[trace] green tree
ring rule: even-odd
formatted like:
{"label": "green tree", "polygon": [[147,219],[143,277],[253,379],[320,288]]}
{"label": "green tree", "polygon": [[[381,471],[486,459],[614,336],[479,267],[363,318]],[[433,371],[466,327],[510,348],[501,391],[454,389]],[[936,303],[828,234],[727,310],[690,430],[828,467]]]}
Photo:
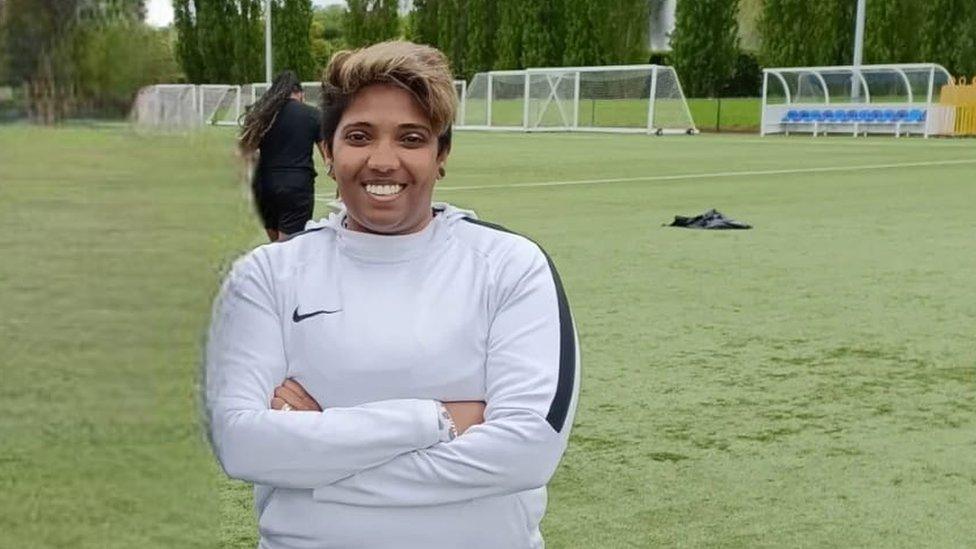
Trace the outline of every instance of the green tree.
{"label": "green tree", "polygon": [[495,56],[494,47],[494,36],[497,31],[497,17],[494,0],[467,0],[466,10],[467,14],[464,38],[466,42],[464,46],[465,57],[463,62],[465,76],[470,78],[476,72],[488,71],[492,68]]}
{"label": "green tree", "polygon": [[[264,79],[264,23],[263,0],[174,0],[174,27],[177,33],[177,57],[188,81],[194,83],[241,84]],[[281,48],[288,52],[300,48],[308,39],[306,30],[305,36],[297,40],[297,45],[292,45],[286,40],[277,39],[274,45],[276,51]],[[273,9],[280,10],[289,3],[298,0],[276,0]],[[285,32],[285,38],[295,40],[293,33]],[[287,23],[288,8],[280,16]]]}
{"label": "green tree", "polygon": [[[601,34],[603,39],[606,43],[603,47],[607,54],[607,63],[612,64],[624,64],[646,62],[649,53],[647,47],[647,38],[649,14],[649,3],[645,0],[614,0],[603,8],[604,13],[600,21]],[[678,4],[678,10],[682,8],[681,4],[686,0],[680,0]]]}
{"label": "green tree", "polygon": [[317,8],[313,10],[312,22],[310,30],[310,45],[312,56],[318,72],[325,67],[335,52],[345,47],[343,38],[345,11],[344,6],[333,5],[323,8]]}
{"label": "green tree", "polygon": [[918,30],[921,54],[920,58],[927,62],[942,63],[953,75],[964,75],[971,79],[976,77],[976,3],[971,0],[929,0],[921,4],[922,14]]}
{"label": "green tree", "polygon": [[563,53],[564,30],[562,26],[562,0],[537,0],[522,3],[522,46],[521,67],[542,67],[557,66],[561,64]]}
{"label": "green tree", "polygon": [[400,35],[399,28],[398,4],[397,0],[348,0],[345,24],[345,36],[347,44],[351,47],[360,47],[395,38]]}
{"label": "green tree", "polygon": [[125,116],[139,88],[147,85],[177,81],[179,74],[172,47],[171,31],[167,29],[153,29],[144,24],[119,19],[84,25],[79,30],[75,44],[75,110],[87,116]]}
{"label": "green tree", "polygon": [[610,56],[607,47],[611,42],[608,36],[605,14],[606,6],[601,0],[565,0],[565,47],[563,55],[563,64],[569,66],[586,66],[606,64]]}
{"label": "green tree", "polygon": [[921,48],[921,37],[918,27],[923,15],[924,4],[915,0],[872,0],[866,3],[864,57],[865,63],[904,63],[924,60]]}
{"label": "green tree", "polygon": [[178,70],[174,61],[170,31],[150,29],[144,22],[144,2],[137,0],[96,1],[92,0],[8,0],[0,4],[0,36],[3,50],[9,52],[2,72],[7,82],[14,85],[24,85],[27,91],[27,112],[34,121],[50,124],[80,112],[86,115],[120,115],[126,112],[137,90],[144,85],[175,80]]}
{"label": "green tree", "polygon": [[520,68],[522,60],[522,39],[523,33],[522,29],[523,23],[522,11],[520,8],[521,0],[497,0],[496,4],[498,12],[498,29],[495,39],[495,59],[492,68],[499,70]]}
{"label": "green tree", "polygon": [[733,76],[738,49],[737,0],[681,0],[677,7],[675,29],[671,39],[672,48],[671,57],[675,69],[679,76],[686,94],[693,97],[702,96],[717,96],[725,83]]}
{"label": "green tree", "polygon": [[264,23],[263,0],[238,0],[238,12],[236,20],[237,31],[235,35],[234,46],[234,77],[233,82],[242,83],[264,81]]}
{"label": "green tree", "polygon": [[174,16],[174,27],[177,32],[176,52],[178,60],[188,81],[193,82],[202,82],[206,81],[207,68],[199,44],[195,13],[194,0],[173,0]]}
{"label": "green tree", "polygon": [[205,65],[204,82],[209,83],[239,83],[234,75],[235,59],[235,41],[237,17],[235,0],[194,0],[196,5],[195,9],[198,46]]}
{"label": "green tree", "polygon": [[408,17],[408,30],[407,35],[409,39],[417,43],[430,45],[434,46],[438,46],[438,14],[439,0],[414,0],[412,9]]}
{"label": "green tree", "polygon": [[806,0],[765,0],[758,27],[761,35],[760,59],[765,66],[817,66],[850,64],[852,60],[853,38],[856,3],[849,0],[820,0],[813,2]]}
{"label": "green tree", "polygon": [[77,38],[79,8],[83,7],[82,0],[7,0],[4,6],[4,20],[2,35],[7,65],[4,72],[9,81],[25,85],[29,102],[27,106],[29,116],[37,122],[52,124],[59,121],[69,114],[73,104],[74,54]]}
{"label": "green tree", "polygon": [[275,72],[288,69],[295,71],[302,80],[311,80],[315,78],[315,63],[312,57],[310,35],[312,16],[311,0],[275,0],[272,5],[272,26],[274,66]]}
{"label": "green tree", "polygon": [[466,27],[466,0],[439,0],[437,11],[437,26],[438,30],[437,47],[446,54],[450,61],[455,74],[465,74],[465,48],[467,43],[464,32]]}

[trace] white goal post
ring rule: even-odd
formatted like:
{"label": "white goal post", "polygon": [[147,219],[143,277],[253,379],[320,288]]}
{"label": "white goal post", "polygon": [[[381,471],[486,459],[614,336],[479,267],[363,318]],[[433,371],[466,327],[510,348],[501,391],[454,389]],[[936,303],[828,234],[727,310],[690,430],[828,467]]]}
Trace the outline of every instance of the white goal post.
{"label": "white goal post", "polygon": [[456,129],[527,131],[588,131],[663,134],[692,134],[697,132],[674,68],[658,65],[622,65],[595,67],[557,67],[477,73],[463,89]]}
{"label": "white goal post", "polygon": [[[247,110],[271,85],[265,83],[255,83],[242,86],[221,84],[159,84],[145,87],[139,91],[130,111],[130,119],[137,127],[146,129],[150,128],[168,130],[187,130],[207,125],[228,126],[238,126]],[[318,107],[321,99],[321,82],[303,82],[302,86],[305,93],[305,102]]]}
{"label": "white goal post", "polygon": [[198,126],[200,122],[200,91],[198,86],[179,84],[159,84],[140,89],[133,104],[130,114],[130,119],[137,129],[185,130]]}
{"label": "white goal post", "polygon": [[199,111],[201,124],[222,125],[237,125],[240,117],[243,113],[243,103],[241,95],[241,86],[231,85],[211,85],[199,85],[200,95]]}
{"label": "white goal post", "polygon": [[[512,71],[494,71],[476,74],[471,81],[455,80],[454,86],[459,102],[454,127],[460,129],[535,131],[586,131],[661,134],[698,133],[674,68],[657,65],[623,65],[621,66],[534,68]],[[206,125],[238,126],[247,109],[271,86],[267,83],[255,83],[242,86],[211,84],[197,86],[168,84],[150,86],[140,91],[132,110],[132,119],[138,126],[168,129],[189,129]],[[321,82],[304,82],[305,102],[319,107],[321,100]]]}

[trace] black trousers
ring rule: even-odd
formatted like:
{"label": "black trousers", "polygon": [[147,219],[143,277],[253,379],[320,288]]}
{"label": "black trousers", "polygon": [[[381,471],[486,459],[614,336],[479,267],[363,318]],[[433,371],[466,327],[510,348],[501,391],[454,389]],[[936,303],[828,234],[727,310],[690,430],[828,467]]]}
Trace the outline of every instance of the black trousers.
{"label": "black trousers", "polygon": [[307,169],[272,169],[257,167],[252,180],[252,191],[256,207],[266,229],[274,229],[286,234],[292,234],[304,230],[305,224],[312,218],[314,207],[314,188],[315,172]]}

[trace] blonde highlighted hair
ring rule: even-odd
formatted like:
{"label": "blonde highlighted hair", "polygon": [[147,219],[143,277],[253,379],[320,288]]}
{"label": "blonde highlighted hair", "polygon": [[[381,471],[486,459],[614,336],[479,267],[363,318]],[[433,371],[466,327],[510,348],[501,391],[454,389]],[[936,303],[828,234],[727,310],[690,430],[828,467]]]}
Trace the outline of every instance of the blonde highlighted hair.
{"label": "blonde highlighted hair", "polygon": [[323,133],[326,143],[330,147],[341,116],[354,95],[364,87],[378,83],[388,83],[402,87],[413,95],[427,115],[433,130],[439,137],[439,151],[450,147],[450,128],[457,109],[457,98],[449,63],[445,55],[435,48],[406,41],[387,41],[359,49],[340,51],[333,55],[323,74],[322,93]]}

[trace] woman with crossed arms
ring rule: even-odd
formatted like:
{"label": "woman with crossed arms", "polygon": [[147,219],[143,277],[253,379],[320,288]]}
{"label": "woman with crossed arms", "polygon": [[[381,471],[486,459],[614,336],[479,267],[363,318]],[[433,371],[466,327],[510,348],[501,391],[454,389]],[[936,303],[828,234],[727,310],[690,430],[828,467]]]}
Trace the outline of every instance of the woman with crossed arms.
{"label": "woman with crossed arms", "polygon": [[218,297],[207,347],[206,396],[211,438],[218,459],[229,476],[254,483],[261,548],[476,549],[543,548],[539,526],[547,504],[546,487],[566,447],[578,394],[579,354],[572,316],[556,270],[537,244],[452,206],[431,201],[449,153],[456,97],[446,57],[435,49],[406,42],[389,42],[335,55],[324,74],[323,131],[328,162],[345,207],[316,226],[284,242],[260,247],[236,262]]}

